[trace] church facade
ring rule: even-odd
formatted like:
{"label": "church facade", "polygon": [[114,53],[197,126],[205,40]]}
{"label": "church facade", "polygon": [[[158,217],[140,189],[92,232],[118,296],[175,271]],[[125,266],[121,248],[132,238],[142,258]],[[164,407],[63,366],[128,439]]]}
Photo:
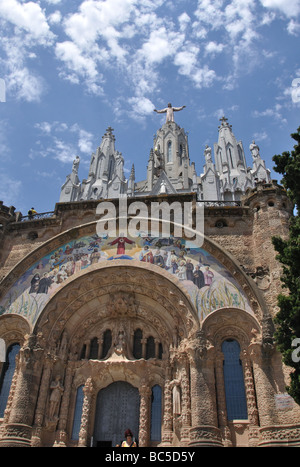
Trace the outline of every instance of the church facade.
{"label": "church facade", "polygon": [[[281,269],[270,239],[275,235],[287,236],[292,207],[284,189],[272,180],[255,142],[249,147],[253,160],[253,168],[248,168],[242,142],[237,141],[227,120],[222,118],[217,142],[214,146],[214,163],[211,148],[205,148],[203,173],[198,175],[190,158],[187,133],[170,119],[157,131],[149,157],[146,180],[136,182],[134,166],[128,179],[124,175],[122,154],[116,150],[113,130],[108,128],[97,151],[92,155],[88,177],[80,183],[78,175],[79,158],[75,158],[71,173],[62,187],[60,199],[52,213],[29,218],[1,204],[0,346],[0,446],[41,446],[102,447],[120,445],[126,429],[130,428],[141,447],[237,447],[300,446],[300,408],[286,393],[288,374],[274,343],[274,317],[277,311],[277,296],[281,289],[280,277]],[[152,229],[153,207],[160,212]],[[187,230],[185,214],[188,210],[190,222]],[[197,224],[197,214],[202,216],[203,223]],[[196,235],[200,226],[205,230]]]}

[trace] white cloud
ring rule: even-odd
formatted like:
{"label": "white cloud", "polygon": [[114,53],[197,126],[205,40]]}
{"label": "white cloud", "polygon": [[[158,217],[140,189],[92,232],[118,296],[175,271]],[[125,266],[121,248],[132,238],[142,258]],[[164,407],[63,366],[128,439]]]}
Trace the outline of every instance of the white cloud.
{"label": "white cloud", "polygon": [[35,124],[35,128],[40,132],[39,138],[36,142],[36,147],[31,150],[29,157],[34,160],[37,157],[50,157],[58,160],[63,163],[71,163],[76,155],[79,154],[84,158],[87,154],[89,157],[95,148],[94,144],[94,135],[82,128],[77,123],[70,125],[64,122],[55,121],[51,122],[44,121]]}
{"label": "white cloud", "polygon": [[128,100],[128,101],[132,108],[132,113],[134,114],[138,117],[143,117],[149,115],[153,113],[154,105],[148,98],[142,97],[133,97]]}
{"label": "white cloud", "polygon": [[71,127],[71,131],[78,134],[78,147],[81,153],[91,155],[92,151],[94,150],[93,143],[93,138],[94,138],[93,134],[83,129],[77,124],[76,124]]}
{"label": "white cloud", "polygon": [[51,5],[56,5],[60,4],[62,0],[43,0],[47,3]]}
{"label": "white cloud", "polygon": [[[217,78],[217,74],[208,61],[221,53],[230,54],[233,65],[230,70],[230,86],[233,87],[237,76],[253,68],[260,56],[255,45],[259,37],[257,30],[260,23],[257,19],[256,13],[257,0],[232,0],[229,4],[223,0],[199,0],[195,11],[189,10],[176,13],[171,2],[165,3],[165,7],[173,11],[174,16],[162,15],[158,8],[164,4],[163,0],[152,1],[148,0],[83,0],[77,11],[65,17],[63,24],[64,30],[68,37],[66,41],[57,43],[55,49],[56,56],[62,63],[60,76],[76,84],[85,83],[89,91],[98,94],[105,90],[104,78],[106,69],[115,70],[117,74],[122,74],[123,85],[135,90],[135,95],[139,97],[147,97],[149,93],[159,89],[160,66],[169,64],[170,74],[178,73],[188,79],[198,88],[211,86]],[[223,30],[222,41],[209,38],[205,44],[204,40],[213,32]],[[200,63],[203,57],[206,61],[205,66]]]}
{"label": "white cloud", "polygon": [[202,88],[203,87],[210,87],[215,80],[216,78],[216,72],[208,67],[206,64],[203,68],[198,68],[200,69],[196,70],[192,77],[196,85],[196,87]]}
{"label": "white cloud", "polygon": [[300,23],[297,22],[293,20],[291,20],[288,25],[287,28],[288,33],[291,35],[298,36],[300,33]]}
{"label": "white cloud", "polygon": [[103,38],[111,49],[113,54],[120,54],[118,39],[122,37],[122,33],[119,28],[130,20],[131,14],[134,10],[136,0],[112,0],[100,1],[86,0],[79,6],[79,11],[68,17],[65,22],[65,30],[68,36],[78,45],[82,48],[88,47],[98,39]]}
{"label": "white cloud", "polygon": [[65,62],[70,69],[74,71],[81,76],[87,76],[90,78],[95,79],[97,75],[97,71],[95,62],[90,58],[82,55],[80,50],[78,46],[73,42],[69,41],[64,42],[56,44],[56,54],[59,59]]}
{"label": "white cloud", "polygon": [[60,23],[62,19],[62,15],[60,11],[58,10],[55,11],[55,12],[50,15],[49,16],[49,23],[55,25]]}
{"label": "white cloud", "polygon": [[183,44],[184,40],[184,35],[166,29],[166,27],[161,27],[151,32],[149,39],[144,43],[140,52],[141,56],[149,63],[161,63],[165,59],[175,54],[179,47]]}
{"label": "white cloud", "polygon": [[185,31],[189,24],[190,24],[191,20],[190,16],[185,12],[181,14],[178,19],[181,31]]}
{"label": "white cloud", "polygon": [[280,123],[287,123],[287,120],[283,117],[282,112],[283,108],[281,104],[276,104],[274,107],[265,109],[265,110],[260,111],[256,110],[252,112],[253,117],[258,118],[266,117],[267,118],[272,118],[277,121],[280,121]]}
{"label": "white cloud", "polygon": [[53,33],[51,32],[44,13],[39,4],[35,3],[31,1],[27,3],[21,3],[16,0],[0,0],[0,17],[11,23],[17,27],[26,31],[35,39],[44,42],[52,41],[54,37]]}
{"label": "white cloud", "polygon": [[295,17],[299,15],[300,13],[300,0],[260,0],[262,4],[265,8],[268,8],[278,10],[285,14],[288,17]]}
{"label": "white cloud", "polygon": [[223,12],[224,0],[199,0],[198,2],[197,11],[196,9],[195,14],[200,24],[205,23],[209,25],[214,29],[218,29],[219,27],[223,25]]}
{"label": "white cloud", "polygon": [[7,90],[7,99],[13,99],[24,100],[28,102],[39,102],[46,88],[45,82],[41,76],[32,70],[32,61],[39,56],[31,49],[37,45],[45,47],[49,47],[53,44],[55,37],[51,31],[44,12],[41,8],[39,4],[31,1],[25,3],[14,0],[0,0],[0,17],[2,29],[1,47],[5,55],[0,61],[2,68],[2,76],[5,78]]}
{"label": "white cloud", "polygon": [[197,56],[199,52],[199,48],[196,47],[191,45],[190,47],[187,47],[187,50],[183,50],[178,52],[175,57],[174,60],[174,64],[179,67],[179,72],[180,74],[190,76],[193,72],[197,66],[198,60]]}
{"label": "white cloud", "polygon": [[76,44],[70,41],[61,42],[56,44],[55,53],[57,58],[65,64],[66,68],[61,71],[60,75],[64,78],[75,84],[79,84],[83,78],[85,80],[88,89],[92,94],[101,95],[103,91],[101,84],[102,75],[97,71],[97,64],[93,58],[87,55],[84,55]]}
{"label": "white cloud", "polygon": [[[17,97],[31,101],[38,100],[46,88],[45,83],[33,71],[28,61],[39,59],[39,53],[30,46],[29,37],[36,37],[35,45],[51,46],[58,64],[59,76],[76,85],[85,85],[88,92],[103,97],[110,82],[105,82],[106,70],[122,77],[122,87],[127,95],[148,99],[152,91],[159,92],[160,84],[167,81],[169,77],[160,71],[168,66],[171,79],[184,76],[196,88],[211,86],[218,78],[215,66],[219,65],[211,60],[222,53],[230,65],[223,74],[224,89],[233,89],[239,76],[250,72],[267,55],[272,58],[272,51],[259,49],[261,29],[283,13],[288,17],[287,30],[290,35],[298,35],[300,27],[294,16],[300,9],[300,0],[230,0],[198,0],[195,6],[187,5],[182,1],[175,2],[160,0],[81,0],[66,13],[60,8],[61,0],[42,0],[38,2],[17,0],[0,0],[0,15],[8,22],[17,27],[17,34],[7,45],[3,45],[9,58],[6,65],[11,82],[10,90],[14,90]],[[53,26],[59,35],[55,36],[49,28]]]}
{"label": "white cloud", "polygon": [[253,134],[253,138],[256,142],[265,141],[269,139],[269,137],[266,131],[260,131],[262,132],[257,132]]}
{"label": "white cloud", "polygon": [[215,41],[211,41],[205,45],[205,50],[207,54],[211,54],[213,55],[217,53],[221,53],[225,47],[224,44],[213,42]]}
{"label": "white cloud", "polygon": [[24,68],[11,72],[9,76],[7,90],[12,92],[16,94],[17,99],[22,100],[29,102],[33,102],[40,101],[41,96],[43,92],[44,87],[42,78],[36,76],[29,71],[25,66]]}

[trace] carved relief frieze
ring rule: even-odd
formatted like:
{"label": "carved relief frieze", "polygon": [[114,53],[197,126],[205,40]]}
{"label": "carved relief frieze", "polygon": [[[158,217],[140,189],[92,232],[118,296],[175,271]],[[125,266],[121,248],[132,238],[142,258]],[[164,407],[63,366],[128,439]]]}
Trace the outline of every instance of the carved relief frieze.
{"label": "carved relief frieze", "polygon": [[202,329],[204,330],[205,334],[213,346],[217,348],[220,348],[222,341],[228,338],[236,339],[243,348],[248,347],[251,341],[257,342],[261,333],[261,328],[257,320],[249,314],[245,314],[243,310],[233,309],[225,309],[225,308],[216,311],[209,316],[207,320],[204,321]]}
{"label": "carved relief frieze", "polygon": [[[198,325],[196,317],[191,312],[191,306],[185,296],[181,295],[179,291],[167,281],[163,288],[166,292],[168,284],[168,292],[164,295],[160,289],[166,279],[158,278],[151,272],[150,281],[142,282],[139,268],[133,268],[130,272],[111,267],[108,274],[103,271],[98,271],[86,275],[78,281],[72,282],[64,288],[73,290],[63,290],[57,297],[55,305],[50,301],[38,324],[46,335],[50,332],[54,341],[59,338],[63,330],[73,318],[78,311],[94,301],[100,300],[100,307],[92,313],[92,317],[88,316],[81,324],[81,336],[85,329],[93,324],[99,318],[103,319],[107,316],[138,316],[143,317],[143,309],[140,305],[140,302],[152,300],[158,303],[162,310],[169,315],[169,320],[176,318],[183,333],[190,333],[195,331]],[[153,326],[161,327],[161,319],[153,314]],[[150,274],[142,271],[144,279]],[[166,332],[162,329],[162,336]],[[134,289],[135,296],[131,294]],[[170,294],[170,289],[175,291]],[[135,299],[139,296],[138,303]]]}

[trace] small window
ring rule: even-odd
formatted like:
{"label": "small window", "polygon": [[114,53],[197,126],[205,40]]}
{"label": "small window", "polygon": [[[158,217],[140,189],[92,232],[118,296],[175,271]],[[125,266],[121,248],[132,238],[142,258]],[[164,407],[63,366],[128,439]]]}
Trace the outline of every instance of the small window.
{"label": "small window", "polygon": [[33,241],[34,240],[38,238],[38,234],[39,233],[35,232],[31,231],[33,232],[29,232],[27,236],[28,239]]}
{"label": "small window", "polygon": [[80,358],[81,360],[86,358],[86,345],[85,343],[82,347],[81,354],[80,353]]}
{"label": "small window", "polygon": [[229,338],[228,340],[224,341],[222,345],[222,351],[224,355],[224,380],[226,400],[227,416],[228,420],[243,419],[248,419],[246,398],[244,382],[244,377],[242,365],[240,358],[240,347],[238,342]]}
{"label": "small window", "polygon": [[155,358],[155,342],[153,337],[151,335],[149,338],[148,336],[146,347],[146,359]]}
{"label": "small window", "polygon": [[98,350],[99,348],[98,339],[99,338],[95,337],[91,340],[90,353],[89,359],[98,359]]}
{"label": "small window", "polygon": [[75,407],[73,423],[71,440],[78,440],[79,438],[79,434],[80,430],[82,413],[84,396],[83,389],[83,385],[77,389],[77,391]]}
{"label": "small window", "polygon": [[228,151],[229,157],[231,164],[232,168],[234,168],[234,166],[233,161],[231,148],[229,146]]}
{"label": "small window", "polygon": [[183,157],[183,148],[182,144],[180,144],[179,149],[179,157],[180,165],[182,165]]}
{"label": "small window", "polygon": [[111,347],[112,343],[112,334],[110,329],[108,329],[104,332],[103,337],[103,343],[102,350],[101,359],[104,359],[107,355]]}
{"label": "small window", "polygon": [[137,329],[134,333],[133,352],[134,357],[137,359],[143,358],[142,357],[142,338],[143,336],[142,331],[141,329]]}
{"label": "small window", "polygon": [[227,225],[226,221],[222,220],[218,220],[217,222],[216,220],[215,227],[216,227],[220,229],[225,228],[223,227],[227,227]]}
{"label": "small window", "polygon": [[242,150],[240,146],[238,146],[238,153],[240,161],[243,162],[243,154]]}
{"label": "small window", "polygon": [[172,143],[173,142],[169,141],[167,147],[167,162],[172,162]]}
{"label": "small window", "polygon": [[162,388],[158,385],[152,386],[151,407],[151,424],[150,437],[151,441],[161,441],[161,435],[162,413]]}
{"label": "small window", "polygon": [[111,180],[112,179],[115,167],[115,163],[114,158],[113,156],[110,156],[108,167],[108,180]]}

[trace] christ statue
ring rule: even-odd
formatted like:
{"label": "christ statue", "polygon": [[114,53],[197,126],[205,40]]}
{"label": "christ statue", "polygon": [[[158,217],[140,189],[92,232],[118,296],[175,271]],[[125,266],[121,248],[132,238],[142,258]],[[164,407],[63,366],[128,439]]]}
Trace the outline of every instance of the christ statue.
{"label": "christ statue", "polygon": [[176,107],[172,107],[172,103],[168,103],[168,107],[164,109],[160,110],[154,109],[154,112],[159,113],[166,113],[166,123],[170,122],[174,122],[174,112],[176,111],[180,111],[187,106]]}

